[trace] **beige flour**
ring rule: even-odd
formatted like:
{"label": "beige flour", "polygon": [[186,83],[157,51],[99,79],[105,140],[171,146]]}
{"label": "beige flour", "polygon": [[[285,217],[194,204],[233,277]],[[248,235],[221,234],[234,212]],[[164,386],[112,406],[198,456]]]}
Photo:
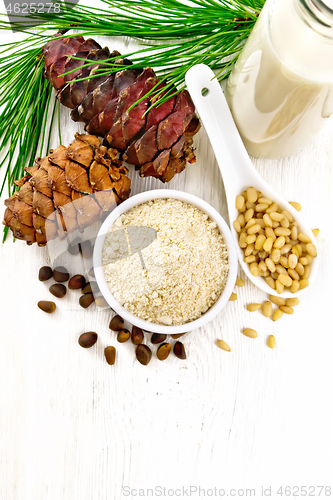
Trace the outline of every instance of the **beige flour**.
{"label": "beige flour", "polygon": [[[229,268],[227,250],[222,236],[216,224],[204,213],[193,205],[174,199],[156,199],[133,208],[118,218],[106,236],[102,254],[102,263],[107,283],[115,299],[133,314],[147,321],[168,325],[179,325],[197,319],[213,305],[221,294],[225,286]],[[125,248],[125,242],[128,238],[129,226],[140,226],[156,229],[156,239],[148,239],[145,246],[144,232],[141,244],[143,263],[139,254]]]}

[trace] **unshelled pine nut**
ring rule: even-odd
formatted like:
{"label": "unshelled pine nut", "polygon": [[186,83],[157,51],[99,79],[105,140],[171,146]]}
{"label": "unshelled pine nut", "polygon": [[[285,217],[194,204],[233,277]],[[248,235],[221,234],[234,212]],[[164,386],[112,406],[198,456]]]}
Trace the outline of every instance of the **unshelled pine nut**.
{"label": "unshelled pine nut", "polygon": [[253,329],[249,328],[244,328],[242,333],[246,336],[252,338],[257,338],[258,336],[257,331]]}
{"label": "unshelled pine nut", "polygon": [[263,303],[262,310],[262,314],[266,317],[270,317],[272,314],[272,303],[270,301],[266,301]]}

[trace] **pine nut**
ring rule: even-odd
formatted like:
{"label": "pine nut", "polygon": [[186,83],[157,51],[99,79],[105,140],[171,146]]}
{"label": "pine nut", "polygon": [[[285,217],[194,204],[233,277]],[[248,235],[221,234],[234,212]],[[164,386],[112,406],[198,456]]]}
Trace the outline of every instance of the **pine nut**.
{"label": "pine nut", "polygon": [[272,200],[266,197],[261,197],[258,199],[258,203],[262,204],[266,204],[270,205],[274,202]]}
{"label": "pine nut", "polygon": [[280,308],[284,313],[289,314],[290,314],[290,315],[294,313],[294,309],[290,306],[284,305],[286,306],[280,306]]}
{"label": "pine nut", "polygon": [[258,253],[259,258],[263,260],[266,259],[266,258],[268,254],[265,250],[260,250]]}
{"label": "pine nut", "polygon": [[296,306],[294,305],[299,305],[299,300],[296,296],[295,298],[290,298],[286,299],[286,304],[284,305],[291,307]]}
{"label": "pine nut", "polygon": [[[283,255],[282,255],[279,262],[283,267],[288,268],[288,259]],[[280,251],[281,253],[281,250]]]}
{"label": "pine nut", "polygon": [[257,250],[261,250],[266,240],[266,237],[267,236],[259,234],[257,238],[255,244],[255,249]]}
{"label": "pine nut", "polygon": [[299,290],[300,286],[300,282],[298,280],[294,280],[290,288],[290,292],[295,293]]}
{"label": "pine nut", "polygon": [[304,243],[311,243],[311,238],[307,235],[303,233],[299,232],[297,237],[298,237],[299,240]]}
{"label": "pine nut", "polygon": [[259,276],[259,271],[258,264],[256,262],[252,262],[250,265],[250,271],[253,276]]}
{"label": "pine nut", "polygon": [[247,246],[246,240],[247,234],[245,233],[241,233],[239,239],[239,246],[242,248],[246,248]]}
{"label": "pine nut", "polygon": [[256,223],[260,225],[262,230],[263,228],[264,230],[265,226],[264,222],[262,218],[259,218],[260,213],[259,215],[258,213],[258,218],[255,219]]}
{"label": "pine nut", "polygon": [[240,233],[241,229],[241,227],[239,223],[240,222],[236,220],[233,222],[233,226],[236,232],[239,233]]}
{"label": "pine nut", "polygon": [[244,255],[247,256],[251,255],[254,249],[254,245],[253,243],[249,245],[248,244],[244,251]]}
{"label": "pine nut", "polygon": [[236,197],[236,206],[237,210],[242,211],[245,209],[245,199],[242,195]]}
{"label": "pine nut", "polygon": [[274,321],[276,321],[282,317],[284,313],[279,307],[274,313],[272,319]]}
{"label": "pine nut", "polygon": [[307,264],[305,265],[307,265],[311,264],[313,260],[313,256],[312,256],[308,254],[306,254],[305,257],[307,260]]}
{"label": "pine nut", "polygon": [[289,219],[288,221],[287,217],[284,217],[286,218],[281,221],[281,226],[284,228],[289,228],[290,224]]}
{"label": "pine nut", "polygon": [[270,219],[271,217],[272,221],[280,222],[281,221],[285,218],[285,216],[277,212],[271,212],[270,215]]}
{"label": "pine nut", "polygon": [[299,260],[300,263],[304,266],[308,265],[308,261],[307,257],[300,257]]}
{"label": "pine nut", "polygon": [[274,263],[278,263],[279,261],[281,256],[280,251],[279,249],[274,248],[271,253],[271,258]]}
{"label": "pine nut", "polygon": [[304,272],[304,266],[299,262],[298,262],[295,268],[296,272],[301,276],[303,276]]}
{"label": "pine nut", "polygon": [[247,236],[246,235],[246,240],[245,240],[247,244],[251,244],[255,242],[256,240],[256,236],[255,234],[251,234]]}
{"label": "pine nut", "polygon": [[251,203],[255,203],[257,201],[258,197],[258,193],[256,189],[252,187],[249,187],[247,190],[247,200]]}
{"label": "pine nut", "polygon": [[285,240],[284,236],[279,236],[275,241],[273,245],[274,249],[275,248],[281,249],[285,244]]}
{"label": "pine nut", "polygon": [[279,280],[284,286],[289,287],[292,285],[292,281],[293,281],[291,277],[287,274],[280,274],[278,278],[278,282]]}
{"label": "pine nut", "polygon": [[229,301],[233,301],[237,300],[237,295],[236,293],[232,293],[229,299]]}
{"label": "pine nut", "polygon": [[268,347],[272,349],[274,349],[276,346],[276,340],[274,336],[272,335],[271,334],[268,338],[267,343]]}
{"label": "pine nut", "polygon": [[225,351],[230,352],[231,350],[231,349],[227,343],[221,339],[217,341],[217,343],[218,347]]}
{"label": "pine nut", "polygon": [[278,264],[276,267],[276,272],[279,274],[288,274],[286,268],[285,269],[282,265]]}
{"label": "pine nut", "polygon": [[246,201],[246,205],[245,203],[246,209],[251,209],[251,207],[254,211],[255,207],[255,204],[248,201]]}
{"label": "pine nut", "polygon": [[292,246],[290,243],[286,243],[280,250],[281,255],[283,255],[287,253],[291,250]]}
{"label": "pine nut", "polygon": [[263,215],[263,219],[266,226],[271,227],[272,227],[272,221],[269,215],[269,213],[268,215],[267,213]]}
{"label": "pine nut", "polygon": [[265,278],[266,283],[273,289],[277,288],[276,287],[275,284],[275,280],[270,276]]}
{"label": "pine nut", "polygon": [[256,224],[256,222],[255,218],[252,218],[248,220],[245,226],[246,231],[247,230],[252,226]]}
{"label": "pine nut", "polygon": [[256,262],[256,257],[254,255],[250,255],[244,258],[244,262],[249,264],[255,262]]}
{"label": "pine nut", "polygon": [[297,240],[298,231],[297,226],[293,226],[291,230],[291,237],[293,240]]}
{"label": "pine nut", "polygon": [[290,275],[293,280],[299,280],[300,278],[299,274],[294,270],[296,269],[290,269],[289,267],[288,272],[289,276]]}
{"label": "pine nut", "polygon": [[291,234],[291,230],[289,228],[283,227],[277,227],[274,232],[275,232],[276,236],[289,236]]}
{"label": "pine nut", "polygon": [[296,249],[298,253],[299,257],[301,257],[303,253],[303,248],[301,244],[299,243],[298,242],[295,246]]}
{"label": "pine nut", "polygon": [[297,256],[294,254],[290,254],[288,258],[288,265],[290,269],[295,269],[296,266],[298,262]]}
{"label": "pine nut", "polygon": [[245,219],[246,223],[247,222],[252,218],[253,218],[254,212],[254,210],[252,209],[248,209],[245,213],[244,215]]}
{"label": "pine nut", "polygon": [[263,203],[258,203],[255,208],[256,212],[264,212],[269,206],[269,204]]}
{"label": "pine nut", "polygon": [[315,238],[317,237],[319,233],[319,229],[313,229],[312,231]]}
{"label": "pine nut", "polygon": [[271,204],[266,211],[267,214],[270,214],[272,212],[276,212],[276,211],[278,208],[278,204],[275,202]]}
{"label": "pine nut", "polygon": [[263,245],[263,249],[268,252],[270,252],[273,244],[273,239],[270,235],[266,240]]}
{"label": "pine nut", "polygon": [[272,228],[275,229],[280,226],[280,222],[277,221],[273,221],[272,224]]}
{"label": "pine nut", "polygon": [[288,220],[289,222],[293,222],[294,218],[293,220],[293,217],[288,210],[283,210],[282,213]]}
{"label": "pine nut", "polygon": [[305,247],[307,253],[313,257],[316,257],[317,255],[317,250],[314,244],[312,243],[307,243]]}
{"label": "pine nut", "polygon": [[[267,267],[264,261],[260,261],[262,262],[259,262],[258,267],[260,272],[263,273],[267,271]],[[269,276],[269,273],[268,274]]]}
{"label": "pine nut", "polygon": [[253,304],[248,304],[247,306],[247,310],[251,312],[253,312],[261,308],[262,306],[261,304],[257,303],[251,303]]}
{"label": "pine nut", "polygon": [[272,303],[270,301],[266,301],[263,303],[262,310],[262,314],[266,317],[270,317],[272,314]]}
{"label": "pine nut", "polygon": [[269,298],[271,302],[278,306],[285,305],[286,303],[286,302],[282,297],[278,297],[273,295],[269,295]]}
{"label": "pine nut", "polygon": [[256,331],[256,330],[249,328],[244,328],[242,333],[246,336],[252,338],[257,338],[258,336],[258,335]]}
{"label": "pine nut", "polygon": [[276,268],[275,264],[274,263],[270,258],[266,258],[265,261],[265,263],[267,267],[272,273],[275,272]]}
{"label": "pine nut", "polygon": [[289,204],[293,206],[297,211],[300,211],[302,207],[301,206],[298,202],[290,201]]}
{"label": "pine nut", "polygon": [[244,214],[240,214],[237,218],[238,221],[241,227],[244,227],[245,225],[245,219]]}
{"label": "pine nut", "polygon": [[302,278],[302,280],[307,280],[309,278],[311,271],[311,270],[310,266],[305,266],[304,268],[304,272]]}
{"label": "pine nut", "polygon": [[267,277],[270,276],[270,272],[267,270],[264,271],[260,270],[259,271],[259,276],[263,277]]}
{"label": "pine nut", "polygon": [[265,229],[265,233],[267,238],[269,237],[273,237],[272,238],[274,242],[276,240],[276,236],[272,227],[266,227]]}
{"label": "pine nut", "polygon": [[258,232],[261,228],[262,227],[258,224],[255,224],[250,227],[249,227],[248,231],[247,231],[249,235],[252,235]]}
{"label": "pine nut", "polygon": [[282,281],[276,280],[275,285],[276,292],[280,294],[284,291],[284,285],[280,282]]}
{"label": "pine nut", "polygon": [[241,287],[243,287],[245,285],[245,281],[241,278],[237,276],[236,282],[236,286]]}

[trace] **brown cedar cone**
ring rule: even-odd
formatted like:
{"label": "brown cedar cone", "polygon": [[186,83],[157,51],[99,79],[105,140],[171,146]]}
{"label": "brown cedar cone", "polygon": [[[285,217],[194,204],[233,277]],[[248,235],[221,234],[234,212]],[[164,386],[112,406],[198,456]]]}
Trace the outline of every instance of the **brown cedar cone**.
{"label": "brown cedar cone", "polygon": [[128,169],[121,165],[121,161],[117,159],[117,151],[113,149],[102,146],[100,139],[92,135],[76,134],[74,142],[66,148],[62,145],[51,151],[47,157],[35,159],[36,165],[25,168],[27,175],[14,183],[21,188],[5,201],[6,209],[3,223],[11,229],[15,238],[25,240],[29,245],[35,242],[40,246],[45,246],[48,241],[57,237],[62,240],[70,233],[77,229],[81,232],[94,222],[100,219],[104,212],[108,212],[128,197],[130,193],[130,179],[126,176]]}
{"label": "brown cedar cone", "polygon": [[[192,137],[201,127],[195,112],[195,107],[188,92],[184,89],[177,95],[171,97],[158,107],[154,107],[144,116],[145,112],[157,99],[147,93],[154,87],[161,89],[166,86],[166,82],[160,82],[151,68],[139,69],[125,69],[114,73],[108,72],[102,76],[79,81],[78,80],[92,75],[99,69],[111,69],[100,62],[107,58],[114,57],[114,67],[133,64],[129,60],[121,58],[117,50],[110,53],[108,47],[102,48],[94,40],[77,37],[53,39],[43,47],[45,75],[57,92],[57,98],[63,104],[72,109],[71,115],[73,120],[84,122],[87,133],[103,137],[105,146],[116,148],[120,152],[122,159],[138,168],[142,177],[151,176],[156,177],[165,182],[170,181],[176,173],[183,171],[187,162],[191,163],[195,162]],[[82,58],[97,63],[80,68],[83,63]],[[138,99],[142,99],[135,107],[127,111]],[[74,72],[64,76],[59,75],[75,69]],[[81,60],[73,59],[72,56],[81,58]]]}

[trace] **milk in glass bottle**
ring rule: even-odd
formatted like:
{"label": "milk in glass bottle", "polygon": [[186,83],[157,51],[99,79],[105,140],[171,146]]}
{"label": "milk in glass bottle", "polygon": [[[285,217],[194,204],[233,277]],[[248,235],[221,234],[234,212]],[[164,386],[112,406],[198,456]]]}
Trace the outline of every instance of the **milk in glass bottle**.
{"label": "milk in glass bottle", "polygon": [[249,153],[257,157],[278,158],[290,155],[308,143],[325,123],[333,112],[333,0],[267,0],[250,36],[243,49],[227,82],[226,96],[240,134]]}

